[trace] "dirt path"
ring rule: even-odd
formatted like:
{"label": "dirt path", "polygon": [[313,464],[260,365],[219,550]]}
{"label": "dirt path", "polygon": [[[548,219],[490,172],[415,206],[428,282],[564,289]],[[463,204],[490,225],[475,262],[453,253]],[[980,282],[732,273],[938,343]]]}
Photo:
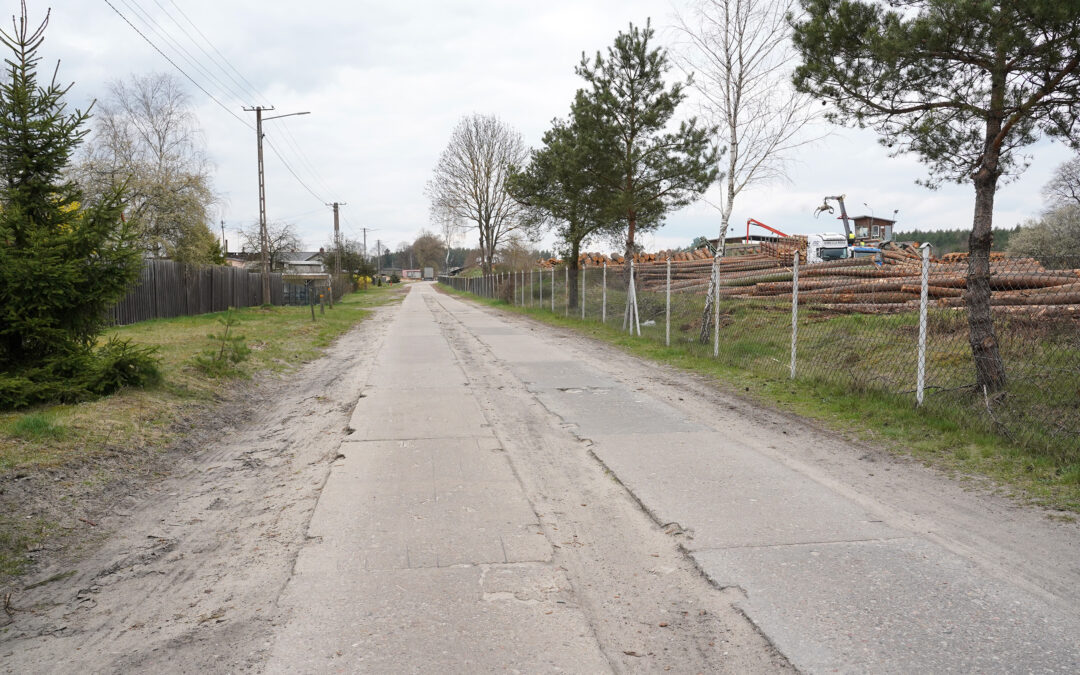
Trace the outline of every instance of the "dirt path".
{"label": "dirt path", "polygon": [[397,307],[376,308],[374,316],[341,338],[323,357],[285,379],[266,383],[256,397],[257,404],[235,428],[226,428],[205,449],[181,460],[168,479],[137,495],[128,514],[116,514],[98,524],[114,534],[103,546],[80,561],[42,570],[30,583],[65,574],[71,575],[12,596],[13,621],[0,629],[0,671],[7,673],[56,672],[234,672],[250,670],[261,662],[278,616],[276,600],[290,576],[297,552],[305,539],[309,520],[341,441],[348,433],[346,425],[386,329],[380,317]]}

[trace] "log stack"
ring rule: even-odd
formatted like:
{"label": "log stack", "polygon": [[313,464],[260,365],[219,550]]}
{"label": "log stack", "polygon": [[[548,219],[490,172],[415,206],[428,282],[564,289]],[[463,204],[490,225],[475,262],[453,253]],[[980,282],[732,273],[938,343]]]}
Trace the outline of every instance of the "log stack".
{"label": "log stack", "polygon": [[[922,254],[917,244],[885,244],[879,257],[865,257],[805,265],[806,238],[791,237],[779,242],[762,242],[759,252],[719,260],[719,292],[722,297],[747,299],[790,298],[793,284],[792,258],[797,249],[801,254],[799,289],[800,304],[844,312],[883,313],[909,311],[918,307],[921,291]],[[994,251],[990,264],[991,306],[1000,313],[1027,313],[1040,317],[1063,316],[1080,317],[1080,269],[1047,270],[1033,257],[1010,257]],[[643,292],[663,292],[667,286],[667,260],[671,260],[671,292],[706,293],[713,265],[712,254],[705,247],[692,252],[666,251],[636,254],[633,258],[637,272],[637,288]],[[933,307],[963,308],[967,286],[967,254],[948,254],[930,262],[928,273],[928,297]],[[618,267],[626,263],[622,256],[584,253],[579,260],[584,267]],[[537,262],[542,269],[560,265],[563,261],[553,258]]]}

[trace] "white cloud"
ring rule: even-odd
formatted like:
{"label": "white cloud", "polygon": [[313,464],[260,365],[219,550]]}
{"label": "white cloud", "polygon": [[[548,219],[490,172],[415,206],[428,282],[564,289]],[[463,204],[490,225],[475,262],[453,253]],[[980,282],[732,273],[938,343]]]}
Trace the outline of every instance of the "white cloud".
{"label": "white cloud", "polygon": [[[527,144],[536,144],[553,117],[564,115],[580,80],[572,71],[584,52],[590,55],[607,47],[629,21],[642,25],[649,15],[659,30],[669,22],[669,4],[643,0],[527,3],[486,0],[439,2],[356,2],[312,0],[302,3],[206,0],[112,0],[137,25],[140,8],[205,64],[207,60],[163,14],[163,7],[179,18],[177,5],[280,113],[310,110],[312,115],[267,122],[267,135],[278,140],[285,126],[300,144],[314,172],[282,140],[277,143],[293,167],[322,199],[344,201],[345,234],[359,237],[358,227],[376,228],[368,237],[392,244],[411,239],[428,223],[423,186],[457,119],[472,112],[495,114],[521,131]],[[925,171],[913,158],[889,159],[871,132],[842,130],[794,158],[790,183],[755,187],[739,197],[732,220],[736,231],[749,216],[793,232],[823,230],[825,223],[811,216],[824,194],[846,193],[852,212],[864,211],[864,201],[880,216],[898,208],[901,227],[965,227],[970,222],[973,198],[971,186],[947,186],[934,193],[913,184]],[[62,58],[61,79],[74,82],[72,105],[84,105],[104,91],[104,82],[133,73],[173,69],[103,2],[55,0],[42,54],[46,63]],[[216,171],[216,184],[225,199],[224,215],[230,228],[258,217],[254,132],[191,86]],[[294,217],[308,246],[316,247],[331,239],[332,214],[291,177],[274,154],[266,153],[268,217]],[[1042,143],[1030,149],[1035,161],[1022,180],[1001,189],[996,206],[996,223],[1009,226],[1041,209],[1040,188],[1055,166],[1070,155],[1062,146]],[[719,220],[713,208],[700,204],[671,215],[665,228],[649,236],[652,247],[684,246],[697,235],[715,236]],[[219,93],[228,109],[252,125],[254,114],[240,111],[252,95]],[[177,56],[177,61],[201,84],[219,94],[209,79]],[[31,2],[31,16],[41,16],[44,5]],[[168,52],[164,37],[151,35]]]}

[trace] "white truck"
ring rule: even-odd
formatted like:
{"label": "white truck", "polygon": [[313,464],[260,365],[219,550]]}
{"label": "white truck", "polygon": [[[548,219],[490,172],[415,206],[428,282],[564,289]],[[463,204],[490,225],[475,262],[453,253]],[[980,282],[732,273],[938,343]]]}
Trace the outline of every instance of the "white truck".
{"label": "white truck", "polygon": [[848,258],[850,254],[847,239],[844,234],[832,233],[824,233],[807,235],[807,263],[817,263]]}

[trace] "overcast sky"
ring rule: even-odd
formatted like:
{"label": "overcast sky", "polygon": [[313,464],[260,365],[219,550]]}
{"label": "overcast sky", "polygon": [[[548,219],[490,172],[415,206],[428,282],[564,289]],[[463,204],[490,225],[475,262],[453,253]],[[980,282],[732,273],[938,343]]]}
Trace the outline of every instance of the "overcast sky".
{"label": "overcast sky", "polygon": [[[553,117],[564,116],[581,81],[572,71],[583,53],[605,49],[628,23],[643,24],[650,16],[663,44],[670,41],[674,4],[636,0],[523,1],[517,0],[370,1],[308,0],[302,3],[246,0],[108,0],[221,104],[184,78],[204,131],[231,250],[236,250],[236,226],[258,220],[254,114],[241,109],[256,104],[275,106],[275,115],[310,110],[310,115],[265,122],[265,131],[288,165],[266,149],[267,218],[295,223],[308,248],[315,249],[332,239],[332,215],[325,202],[342,201],[342,233],[357,240],[368,227],[368,247],[411,241],[430,222],[423,188],[458,119],[472,113],[494,114],[520,131],[527,145],[536,146]],[[750,216],[793,234],[842,229],[834,222],[814,220],[812,213],[825,194],[846,193],[850,212],[888,216],[898,208],[899,228],[968,228],[972,220],[973,190],[968,184],[929,191],[913,183],[926,172],[914,157],[889,158],[872,132],[832,127],[830,137],[792,158],[790,182],[758,187],[738,197],[731,223],[744,223]],[[27,0],[34,24],[51,5],[53,15],[42,52],[44,70],[60,59],[60,80],[74,83],[70,97],[79,107],[104,94],[106,81],[135,73],[168,72],[184,77],[103,0]],[[1031,166],[1021,179],[1000,188],[994,225],[1010,227],[1042,210],[1041,188],[1056,166],[1072,155],[1062,145],[1043,142],[1029,148]],[[686,245],[697,235],[715,236],[720,222],[714,208],[701,203],[669,216],[666,226],[643,241],[649,250]],[[9,15],[18,11],[18,2],[4,0]],[[464,242],[476,246],[475,233]]]}

